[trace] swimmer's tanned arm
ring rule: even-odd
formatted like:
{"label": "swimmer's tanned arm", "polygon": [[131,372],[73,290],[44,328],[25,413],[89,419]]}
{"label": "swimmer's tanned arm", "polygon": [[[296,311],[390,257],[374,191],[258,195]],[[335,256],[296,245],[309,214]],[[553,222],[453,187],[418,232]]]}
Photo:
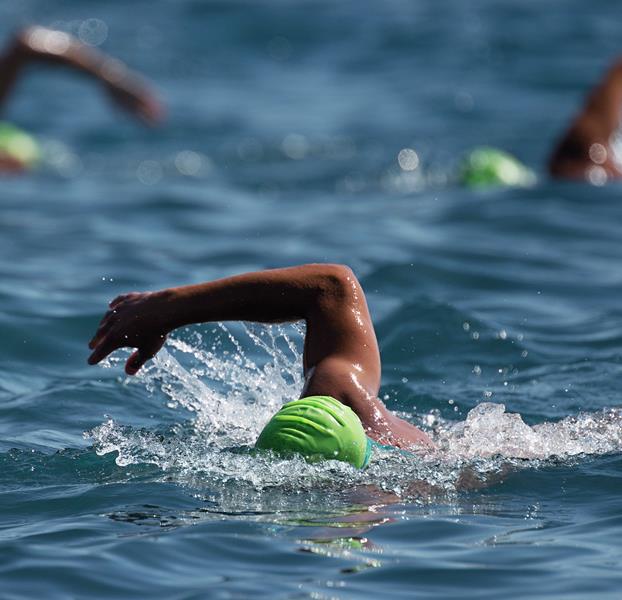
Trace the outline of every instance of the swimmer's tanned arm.
{"label": "swimmer's tanned arm", "polygon": [[132,376],[160,350],[169,332],[192,323],[238,320],[271,323],[305,320],[307,329],[304,345],[303,363],[306,383],[302,395],[330,395],[352,408],[360,418],[369,436],[379,442],[405,448],[433,445],[428,436],[416,427],[392,414],[377,397],[380,385],[381,369],[380,357],[375,333],[363,291],[354,273],[348,267],[337,265],[304,265],[295,267],[248,273],[201,284],[167,289],[155,292],[133,293],[120,296],[112,301],[89,345],[93,351],[89,359],[89,364],[96,364],[117,349],[124,347],[137,348],[126,363],[125,371]]}
{"label": "swimmer's tanned arm", "polygon": [[622,122],[622,59],[618,59],[607,72],[601,82],[592,89],[582,110],[575,118],[554,149],[549,160],[549,172],[556,177],[578,179],[590,178],[594,176],[591,170],[595,168],[600,170],[605,179],[622,179],[622,164],[616,159],[612,142],[612,137],[619,132]]}
{"label": "swimmer's tanned arm", "polygon": [[162,106],[155,95],[141,79],[121,62],[83,44],[67,33],[48,29],[38,26],[32,26],[16,34],[0,56],[0,109],[5,104],[19,76],[28,65],[35,63],[66,66],[85,74],[100,82],[116,104],[149,125],[154,125],[162,119],[164,111]]}

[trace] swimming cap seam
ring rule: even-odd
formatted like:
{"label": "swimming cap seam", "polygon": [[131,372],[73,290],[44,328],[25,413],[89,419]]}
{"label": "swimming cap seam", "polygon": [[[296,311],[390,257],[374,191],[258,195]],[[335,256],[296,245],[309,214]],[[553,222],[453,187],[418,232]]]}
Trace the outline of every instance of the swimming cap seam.
{"label": "swimming cap seam", "polygon": [[303,423],[307,425],[316,430],[328,435],[332,435],[332,433],[326,428],[305,417],[298,415],[277,414],[273,418],[277,421],[290,421],[298,423]]}
{"label": "swimming cap seam", "polygon": [[[314,407],[331,415],[337,422],[337,423],[343,427],[345,426],[345,421],[341,415],[335,413],[335,408],[323,405],[315,400],[304,398],[303,399],[307,405],[308,404]],[[343,407],[345,405],[340,405]]]}

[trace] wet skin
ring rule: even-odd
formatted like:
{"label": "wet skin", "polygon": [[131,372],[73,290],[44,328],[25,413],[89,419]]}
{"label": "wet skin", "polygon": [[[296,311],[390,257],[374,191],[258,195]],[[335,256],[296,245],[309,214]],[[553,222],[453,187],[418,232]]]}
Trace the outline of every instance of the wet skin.
{"label": "wet skin", "polygon": [[363,291],[354,273],[346,266],[313,264],[288,268],[254,272],[200,284],[167,289],[155,292],[130,293],[114,298],[89,345],[92,350],[88,363],[96,364],[117,349],[124,347],[137,348],[126,363],[125,372],[132,376],[159,351],[172,330],[194,323],[237,320],[267,323],[278,323],[304,320],[306,324],[303,359],[305,386],[301,395],[330,395],[352,408],[360,418],[369,436],[378,442],[404,448],[432,446],[431,440],[424,432],[390,412],[377,397],[380,385],[381,365],[376,336]]}
{"label": "wet skin", "polygon": [[616,158],[611,138],[620,130],[622,114],[622,60],[617,60],[607,72],[601,82],[592,89],[583,108],[575,118],[554,149],[549,160],[549,171],[554,177],[574,179],[591,179],[594,175],[594,169],[601,170],[600,181],[622,178],[622,165]]}

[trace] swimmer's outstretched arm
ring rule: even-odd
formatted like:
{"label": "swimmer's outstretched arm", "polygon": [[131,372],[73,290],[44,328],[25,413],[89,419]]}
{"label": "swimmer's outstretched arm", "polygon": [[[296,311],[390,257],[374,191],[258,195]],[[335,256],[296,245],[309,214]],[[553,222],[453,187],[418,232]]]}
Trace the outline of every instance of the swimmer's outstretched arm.
{"label": "swimmer's outstretched arm", "polygon": [[575,118],[554,149],[549,160],[549,171],[553,176],[565,178],[587,178],[591,167],[600,166],[609,178],[622,178],[621,165],[615,161],[611,142],[611,138],[622,125],[622,60],[618,60],[608,71],[602,80],[591,92],[582,110]]}
{"label": "swimmer's outstretched arm", "polygon": [[32,63],[40,63],[66,66],[83,73],[101,82],[114,101],[122,108],[130,112],[147,124],[154,125],[162,119],[164,111],[156,96],[142,80],[121,62],[83,44],[67,33],[48,29],[38,26],[32,26],[16,34],[10,44],[0,56],[0,108],[6,102],[15,83],[25,66]]}
{"label": "swimmer's outstretched arm", "polygon": [[89,346],[93,351],[89,359],[90,364],[98,363],[116,349],[123,347],[138,348],[127,361],[125,371],[132,376],[160,350],[169,332],[191,323],[236,320],[270,323],[305,320],[307,327],[303,359],[306,382],[303,395],[330,395],[352,408],[360,418],[370,437],[383,443],[404,447],[432,444],[427,435],[416,427],[392,414],[377,397],[380,384],[381,366],[377,341],[363,290],[350,268],[338,265],[305,265],[296,267],[249,273],[201,284],[167,289],[158,292],[134,293],[120,296],[113,300]]}

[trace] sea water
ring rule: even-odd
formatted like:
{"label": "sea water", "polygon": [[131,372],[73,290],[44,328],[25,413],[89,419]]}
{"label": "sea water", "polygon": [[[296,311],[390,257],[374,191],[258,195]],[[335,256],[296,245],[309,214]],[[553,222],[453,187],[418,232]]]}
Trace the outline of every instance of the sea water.
{"label": "sea water", "polygon": [[[168,119],[159,129],[145,130],[105,103],[97,86],[61,70],[28,70],[2,116],[39,136],[46,159],[37,174],[0,181],[0,597],[311,598],[620,598],[622,407],[618,393],[622,364],[621,187],[550,181],[544,167],[549,148],[619,49],[618,7],[580,3],[416,2],[134,2],[131,9],[112,3],[1,1],[1,34],[33,22],[63,29],[126,61],[153,83],[168,106]],[[383,358],[382,399],[391,409],[430,433],[438,449],[413,455],[377,449],[367,470],[332,461],[314,465],[253,452],[258,431],[280,405],[300,395],[303,325],[203,324],[176,331],[158,356],[133,379],[123,375],[124,350],[95,367],[86,366],[87,344],[110,298],[122,292],[198,282],[239,272],[309,262],[343,262],[353,267],[367,293]],[[455,172],[465,150],[485,144],[511,151],[538,173],[538,183],[529,189],[468,190],[457,185]]]}

